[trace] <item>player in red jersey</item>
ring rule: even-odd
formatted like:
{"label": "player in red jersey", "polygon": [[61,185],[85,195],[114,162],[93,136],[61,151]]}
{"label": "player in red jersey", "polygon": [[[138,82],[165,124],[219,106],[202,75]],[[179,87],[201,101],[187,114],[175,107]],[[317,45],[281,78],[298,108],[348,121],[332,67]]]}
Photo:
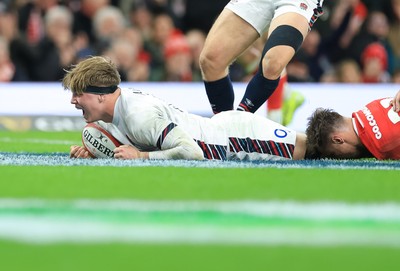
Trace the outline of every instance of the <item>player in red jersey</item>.
{"label": "player in red jersey", "polygon": [[[346,159],[374,157],[380,160],[387,159],[400,160],[400,116],[398,112],[400,99],[400,92],[394,98],[384,98],[375,100],[368,104],[362,109],[352,114],[352,117],[345,117],[330,109],[324,109],[320,108],[315,111],[309,119],[308,126],[306,131],[307,137],[307,149],[309,158],[325,158]],[[393,109],[393,104],[398,105]]]}

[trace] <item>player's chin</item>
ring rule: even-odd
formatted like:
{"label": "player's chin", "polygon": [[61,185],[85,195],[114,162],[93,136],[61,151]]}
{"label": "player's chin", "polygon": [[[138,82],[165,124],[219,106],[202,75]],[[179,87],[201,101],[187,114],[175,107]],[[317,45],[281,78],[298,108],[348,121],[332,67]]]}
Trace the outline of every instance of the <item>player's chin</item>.
{"label": "player's chin", "polygon": [[99,120],[97,119],[96,119],[86,110],[82,110],[82,115],[86,123],[91,123]]}
{"label": "player's chin", "polygon": [[90,115],[86,114],[84,114],[83,117],[86,123],[91,123],[97,121],[97,119],[92,118]]}

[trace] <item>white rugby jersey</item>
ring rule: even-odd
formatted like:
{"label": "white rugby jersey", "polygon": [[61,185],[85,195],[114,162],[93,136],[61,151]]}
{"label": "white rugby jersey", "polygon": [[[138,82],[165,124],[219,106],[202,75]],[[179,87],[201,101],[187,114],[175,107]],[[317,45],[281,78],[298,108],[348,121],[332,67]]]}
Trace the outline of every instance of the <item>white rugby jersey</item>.
{"label": "white rugby jersey", "polygon": [[157,159],[174,159],[174,157],[159,155],[152,155],[152,151],[156,153],[177,147],[183,139],[189,140],[193,151],[202,151],[204,159],[223,160],[269,160],[292,159],[296,138],[296,132],[275,122],[251,113],[239,111],[232,111],[222,112],[210,118],[203,117],[189,113],[151,95],[132,89],[121,89],[121,94],[116,103],[114,110],[114,115],[112,123],[105,123],[101,121],[99,123],[123,144],[132,145],[142,151],[150,151],[150,158]]}

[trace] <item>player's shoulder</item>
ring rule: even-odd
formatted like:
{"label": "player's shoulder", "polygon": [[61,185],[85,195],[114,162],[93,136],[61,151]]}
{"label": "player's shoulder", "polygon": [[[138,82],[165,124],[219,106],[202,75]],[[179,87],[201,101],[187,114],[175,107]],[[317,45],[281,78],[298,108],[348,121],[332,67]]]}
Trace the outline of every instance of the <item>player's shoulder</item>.
{"label": "player's shoulder", "polygon": [[153,95],[149,93],[139,90],[132,88],[125,88],[121,90],[121,97],[124,102],[128,102],[130,104],[134,103],[141,104],[146,104],[147,106],[153,104],[160,104],[165,103],[164,101]]}

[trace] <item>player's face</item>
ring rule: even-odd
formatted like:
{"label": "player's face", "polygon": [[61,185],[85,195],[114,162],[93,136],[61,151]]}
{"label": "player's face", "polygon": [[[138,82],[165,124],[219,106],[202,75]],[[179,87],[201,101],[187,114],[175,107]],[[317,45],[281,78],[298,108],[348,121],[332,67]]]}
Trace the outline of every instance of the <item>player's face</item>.
{"label": "player's face", "polygon": [[326,150],[325,156],[330,158],[337,159],[357,159],[362,158],[369,157],[368,153],[362,145],[354,145],[346,143],[342,143],[344,144],[331,144]]}
{"label": "player's face", "polygon": [[101,110],[99,98],[99,95],[95,94],[88,93],[84,93],[80,95],[72,94],[71,103],[72,104],[74,104],[76,109],[81,110],[84,118],[87,123],[96,121],[101,120],[102,113]]}

